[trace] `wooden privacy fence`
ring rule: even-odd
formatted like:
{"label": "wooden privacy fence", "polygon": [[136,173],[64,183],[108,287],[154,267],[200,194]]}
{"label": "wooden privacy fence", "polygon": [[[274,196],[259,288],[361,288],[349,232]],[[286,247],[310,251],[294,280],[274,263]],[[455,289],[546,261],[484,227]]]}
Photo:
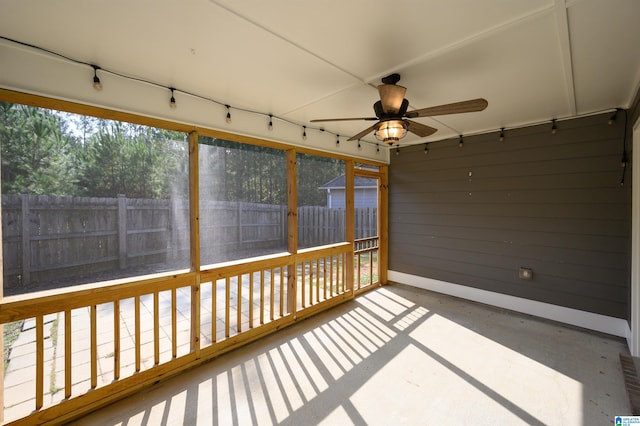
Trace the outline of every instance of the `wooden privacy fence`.
{"label": "wooden privacy fence", "polygon": [[[71,277],[86,277],[138,267],[146,268],[144,272],[155,272],[189,267],[188,199],[132,199],[121,196],[116,198],[2,195],[2,227],[5,294],[27,292],[32,284],[44,281],[50,282]],[[200,200],[200,228],[201,254],[203,263],[212,263],[287,250],[287,206],[254,203]],[[298,230],[300,247],[308,247],[335,243],[345,240],[345,211],[315,206],[298,207]],[[377,209],[357,208],[355,212],[355,238],[364,238],[377,235]]]}

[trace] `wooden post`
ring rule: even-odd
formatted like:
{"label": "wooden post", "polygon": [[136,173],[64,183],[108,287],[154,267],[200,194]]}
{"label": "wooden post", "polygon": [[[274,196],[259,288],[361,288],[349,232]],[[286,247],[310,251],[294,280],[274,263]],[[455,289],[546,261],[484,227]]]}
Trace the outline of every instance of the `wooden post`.
{"label": "wooden post", "polygon": [[[190,229],[190,253],[191,271],[195,272],[195,282],[193,283],[191,295],[191,334],[190,345],[191,351],[195,352],[197,358],[200,358],[200,251],[199,203],[199,180],[198,157],[198,133],[194,131],[189,134],[189,209],[190,215],[189,219]],[[215,324],[216,318],[215,305],[212,314],[212,323]],[[215,280],[212,284],[212,297],[215,297],[216,285],[215,287]],[[215,335],[212,335],[212,341],[215,341]]]}
{"label": "wooden post", "polygon": [[[4,367],[0,371],[0,382],[3,386],[0,386],[0,424],[4,422]],[[4,324],[0,324],[0,347],[4,347]],[[2,302],[3,296],[3,290],[4,286],[3,277],[4,274],[0,274],[0,302]],[[2,244],[0,244],[0,265],[3,265],[3,253]],[[1,222],[2,216],[2,204],[0,199],[0,220]],[[0,222],[0,241],[2,241],[2,227]],[[0,154],[0,161],[1,159],[1,152]]]}
{"label": "wooden post", "polygon": [[388,167],[385,165],[380,167],[381,174],[380,179],[378,202],[378,242],[379,246],[378,253],[378,267],[379,281],[381,285],[387,284],[388,262]]}
{"label": "wooden post", "polygon": [[[297,210],[297,191],[296,156],[297,154],[295,149],[291,149],[287,151],[287,190],[288,210],[287,214],[288,220],[288,236],[287,240],[288,244],[288,251],[292,254],[296,254],[298,250],[298,233]],[[297,266],[294,262],[288,265],[287,302],[287,312],[295,315],[297,299],[296,291],[297,285]]]}
{"label": "wooden post", "polygon": [[124,194],[118,194],[118,230],[119,252],[119,269],[125,269],[127,265],[127,213],[126,198]]}
{"label": "wooden post", "polygon": [[346,227],[346,239],[351,245],[351,250],[346,253],[345,266],[345,275],[346,291],[350,292],[353,296],[354,286],[354,256],[355,226],[355,211],[354,188],[355,177],[354,170],[354,160],[348,160],[345,162],[346,172],[346,180],[345,184],[346,190]]}
{"label": "wooden post", "polygon": [[30,284],[31,257],[30,230],[30,196],[27,194],[21,194],[22,205],[22,209],[21,213],[22,217],[22,277],[21,283],[23,287]]}

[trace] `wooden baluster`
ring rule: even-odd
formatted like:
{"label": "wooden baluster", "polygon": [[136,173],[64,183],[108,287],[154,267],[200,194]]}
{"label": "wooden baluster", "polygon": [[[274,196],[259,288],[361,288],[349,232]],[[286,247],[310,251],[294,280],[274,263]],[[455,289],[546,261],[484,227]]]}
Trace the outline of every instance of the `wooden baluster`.
{"label": "wooden baluster", "polygon": [[370,278],[369,282],[370,286],[373,285],[373,250],[370,250],[369,253],[369,274]]}
{"label": "wooden baluster", "polygon": [[113,302],[114,319],[113,325],[114,331],[114,348],[113,352],[114,360],[114,380],[118,380],[120,376],[120,362],[121,358],[120,347],[121,342],[120,329],[120,304],[118,299]]}
{"label": "wooden baluster", "polygon": [[274,319],[274,302],[275,302],[274,298],[275,294],[274,293],[275,289],[274,284],[274,268],[271,268],[270,273],[270,320],[273,321]]}
{"label": "wooden baluster", "polygon": [[211,327],[212,329],[212,333],[211,337],[212,343],[216,342],[217,338],[216,333],[217,335],[217,280],[213,280],[211,284],[212,284],[212,296],[211,319],[212,323]]}
{"label": "wooden baluster", "polygon": [[238,275],[237,278],[237,330],[239,334],[241,332],[242,312],[242,275]]}
{"label": "wooden baluster", "polygon": [[320,271],[320,259],[316,259],[316,302],[320,302],[320,284],[321,280]]}
{"label": "wooden baluster", "polygon": [[260,273],[260,324],[264,324],[264,302],[265,304],[264,297],[264,270],[261,270]]}
{"label": "wooden baluster", "polygon": [[305,295],[305,291],[306,283],[305,285],[306,267],[306,263],[302,261],[301,266],[301,295],[302,308],[306,308]]}
{"label": "wooden baluster", "polygon": [[313,283],[314,271],[313,260],[310,260],[309,263],[309,305],[312,306],[313,304]]}
{"label": "wooden baluster", "polygon": [[153,293],[154,315],[154,365],[158,365],[160,362],[160,335],[159,330],[160,326],[159,321],[159,294],[157,291]]}
{"label": "wooden baluster", "polygon": [[140,296],[136,295],[134,298],[134,304],[135,326],[134,334],[135,346],[135,371],[140,373],[141,367],[141,356],[140,352],[141,348],[141,337],[140,326],[141,328],[140,319]]}
{"label": "wooden baluster", "polygon": [[325,301],[327,298],[327,257],[323,257],[323,294]]}
{"label": "wooden baluster", "polygon": [[335,256],[333,255],[331,255],[330,260],[330,269],[329,273],[330,285],[330,296],[333,297],[334,295],[334,289],[333,270],[334,260]]}
{"label": "wooden baluster", "polygon": [[64,327],[65,339],[65,384],[65,398],[70,398],[72,393],[72,339],[71,316],[71,310],[67,309],[64,313],[65,321]]}
{"label": "wooden baluster", "polygon": [[226,277],[225,280],[225,337],[229,338],[230,334],[230,323],[229,325],[230,319],[230,277]]}
{"label": "wooden baluster", "polygon": [[284,266],[280,266],[279,268],[280,282],[280,296],[279,305],[280,309],[279,314],[280,312],[280,317],[284,317]]}
{"label": "wooden baluster", "polygon": [[44,323],[43,316],[40,315],[35,318],[36,324],[36,399],[35,406],[36,410],[42,408],[44,397]]}
{"label": "wooden baluster", "polygon": [[249,328],[253,328],[253,321],[254,313],[253,315],[254,308],[253,303],[254,281],[254,272],[249,273]]}
{"label": "wooden baluster", "polygon": [[91,378],[90,382],[91,386],[91,389],[95,389],[97,386],[97,364],[98,360],[97,349],[97,305],[91,305],[90,310],[90,338],[91,374]]}
{"label": "wooden baluster", "polygon": [[177,291],[175,287],[171,289],[172,323],[172,357],[173,359],[177,358]]}
{"label": "wooden baluster", "polygon": [[357,261],[357,267],[356,286],[355,285],[356,290],[360,288],[361,276],[361,253],[357,253],[356,255]]}

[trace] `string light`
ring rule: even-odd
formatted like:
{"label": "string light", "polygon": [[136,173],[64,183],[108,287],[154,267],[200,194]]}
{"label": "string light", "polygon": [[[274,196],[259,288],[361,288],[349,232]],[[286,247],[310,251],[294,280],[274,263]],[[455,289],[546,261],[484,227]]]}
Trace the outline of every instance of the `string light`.
{"label": "string light", "polygon": [[359,150],[361,150],[361,146],[360,139],[358,139],[357,142],[357,146]]}
{"label": "string light", "polygon": [[502,127],[500,132],[499,140],[500,142],[504,141],[505,135],[504,133],[505,129],[506,128]]}
{"label": "string light", "polygon": [[552,123],[551,132],[552,135],[555,135],[557,131],[556,120],[557,119],[552,119]]}
{"label": "string light", "polygon": [[428,147],[428,143],[425,143],[424,152],[425,155],[427,155],[429,151]]}
{"label": "string light", "polygon": [[306,126],[301,126],[303,127],[303,131],[302,138],[305,142],[307,139]]}
{"label": "string light", "polygon": [[99,78],[97,75],[97,70],[101,68],[100,67],[96,65],[91,65],[94,71],[93,84],[93,88],[97,91],[101,91],[103,87]]}
{"label": "string light", "polygon": [[623,151],[621,162],[621,167],[626,168],[628,164],[628,154],[625,148]]}
{"label": "string light", "polygon": [[[624,114],[624,120],[623,143],[623,149],[621,162],[622,172],[620,183],[621,186],[624,186],[625,180],[626,171],[629,161],[629,159],[626,147],[627,132],[628,122],[628,116],[626,110],[622,110]],[[617,112],[619,110],[616,110],[616,114]]]}
{"label": "string light", "polygon": [[225,120],[227,124],[229,124],[233,121],[232,120],[230,112],[230,105],[226,104],[225,105],[225,106],[227,110],[226,118]]}
{"label": "string light", "polygon": [[177,108],[176,100],[174,96],[174,92],[175,88],[169,87],[170,92],[171,90],[171,95],[169,104],[170,108],[175,109]]}
{"label": "string light", "polygon": [[336,146],[338,146],[339,148],[340,142],[340,136],[338,133],[336,141]]}
{"label": "string light", "polygon": [[[175,89],[144,78],[135,77],[100,67],[96,65],[64,55],[54,51],[6,37],[0,35],[0,39],[8,41],[19,45],[55,56],[69,62],[90,67],[94,70],[93,86],[96,91],[102,90],[102,85],[100,79],[97,74],[97,70],[101,70],[101,73],[108,73],[115,76],[152,85],[157,87],[172,90],[172,95],[170,105],[173,109],[177,107],[173,93]],[[217,100],[188,91],[180,90],[182,93],[223,106],[227,107],[227,122],[231,121],[229,106]],[[626,116],[626,110],[617,107],[608,120],[608,124],[612,125],[616,122],[618,112],[622,111]],[[240,110],[253,114],[265,115],[264,112],[248,109],[244,109],[240,108]],[[555,134],[557,130],[556,119],[552,119],[552,133]],[[278,118],[281,120],[289,123],[293,125],[301,125],[284,118]],[[272,121],[273,115],[269,113],[269,129],[272,130]],[[611,111],[609,109],[588,114],[602,113]],[[373,145],[374,142],[365,141],[363,142]],[[380,151],[379,146],[376,142],[377,152]],[[575,116],[571,118],[580,118],[580,116]],[[528,125],[533,125],[537,123],[531,123]],[[319,130],[324,131],[321,127]]]}
{"label": "string light", "polygon": [[458,146],[463,149],[464,145],[463,135],[459,135],[459,142]]}

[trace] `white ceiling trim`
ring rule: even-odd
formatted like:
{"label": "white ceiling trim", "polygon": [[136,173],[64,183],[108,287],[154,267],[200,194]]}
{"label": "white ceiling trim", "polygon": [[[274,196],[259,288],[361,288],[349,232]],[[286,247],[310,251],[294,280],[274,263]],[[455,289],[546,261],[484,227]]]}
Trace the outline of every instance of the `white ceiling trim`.
{"label": "white ceiling trim", "polygon": [[570,38],[568,22],[567,9],[566,0],[555,0],[556,19],[558,30],[558,36],[561,52],[562,60],[562,64],[564,72],[567,95],[568,106],[570,110],[571,115],[575,115],[577,112],[575,89],[572,62]]}

